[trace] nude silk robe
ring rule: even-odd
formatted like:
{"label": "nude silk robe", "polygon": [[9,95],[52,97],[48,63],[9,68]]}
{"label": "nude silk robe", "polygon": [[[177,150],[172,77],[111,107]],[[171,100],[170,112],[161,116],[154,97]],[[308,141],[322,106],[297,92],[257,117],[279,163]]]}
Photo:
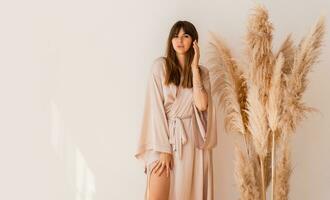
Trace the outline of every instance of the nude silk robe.
{"label": "nude silk robe", "polygon": [[164,83],[165,71],[165,57],[159,57],[153,61],[148,82],[145,100],[141,131],[139,137],[138,146],[135,157],[143,162],[145,167],[145,172],[147,176],[147,184],[145,192],[145,200],[149,200],[149,187],[150,173],[155,161],[159,159],[159,152],[165,152],[173,154],[173,167],[170,173],[170,189],[169,200],[214,200],[212,155],[212,148],[216,147],[217,141],[216,116],[215,108],[212,103],[211,88],[208,69],[200,64],[202,82],[208,95],[208,109],[200,112],[194,104],[193,95],[193,88],[176,87],[173,83],[166,87]]}

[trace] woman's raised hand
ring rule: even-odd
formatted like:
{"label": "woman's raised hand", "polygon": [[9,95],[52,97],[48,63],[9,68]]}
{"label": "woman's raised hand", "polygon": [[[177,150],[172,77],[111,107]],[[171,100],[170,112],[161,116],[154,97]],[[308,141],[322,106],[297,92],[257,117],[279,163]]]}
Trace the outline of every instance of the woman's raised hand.
{"label": "woman's raised hand", "polygon": [[199,47],[196,39],[194,42],[193,40],[194,55],[194,57],[192,63],[192,67],[194,68],[198,68],[199,61],[200,57],[200,52]]}
{"label": "woman's raised hand", "polygon": [[172,154],[161,152],[160,155],[159,160],[156,161],[156,164],[154,168],[154,173],[158,175],[159,177],[162,174],[165,169],[166,171],[166,176],[168,177],[173,165]]}

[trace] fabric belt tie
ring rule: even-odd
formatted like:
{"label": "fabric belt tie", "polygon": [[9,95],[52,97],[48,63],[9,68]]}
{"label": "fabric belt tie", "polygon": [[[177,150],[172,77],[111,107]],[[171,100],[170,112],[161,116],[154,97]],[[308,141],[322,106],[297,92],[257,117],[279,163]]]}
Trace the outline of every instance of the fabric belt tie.
{"label": "fabric belt tie", "polygon": [[186,116],[184,117],[179,117],[169,118],[170,125],[169,136],[169,141],[171,145],[172,143],[172,148],[174,152],[178,152],[180,160],[182,159],[182,146],[187,143],[187,136],[185,132],[184,126],[182,120],[183,119],[188,119],[192,117],[193,116]]}

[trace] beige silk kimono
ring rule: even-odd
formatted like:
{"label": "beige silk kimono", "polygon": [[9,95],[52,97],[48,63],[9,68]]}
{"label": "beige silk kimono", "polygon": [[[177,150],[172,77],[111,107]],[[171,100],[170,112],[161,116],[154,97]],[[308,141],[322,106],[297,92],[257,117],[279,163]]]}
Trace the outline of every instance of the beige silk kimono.
{"label": "beige silk kimono", "polygon": [[170,189],[169,200],[213,200],[213,183],[212,148],[216,146],[217,142],[216,116],[215,108],[212,103],[211,88],[208,69],[200,64],[202,82],[208,95],[208,109],[200,112],[194,104],[193,93],[193,88],[176,87],[173,83],[168,86],[164,85],[165,65],[165,57],[160,57],[155,59],[151,68],[145,100],[144,110],[141,131],[139,137],[138,147],[136,152],[135,157],[143,161],[147,178],[147,184],[145,194],[145,200],[149,200],[149,181],[152,168],[155,164],[155,161],[159,159],[159,152],[164,152],[171,153],[173,157],[173,167],[170,173]]}

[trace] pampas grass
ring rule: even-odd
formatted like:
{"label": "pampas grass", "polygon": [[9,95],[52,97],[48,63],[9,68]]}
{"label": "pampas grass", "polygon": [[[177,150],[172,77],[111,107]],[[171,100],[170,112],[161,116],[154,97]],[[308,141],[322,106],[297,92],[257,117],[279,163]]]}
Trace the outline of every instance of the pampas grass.
{"label": "pampas grass", "polygon": [[306,105],[302,98],[308,84],[307,76],[313,64],[317,63],[323,41],[325,29],[325,22],[324,17],[320,18],[308,34],[295,46],[291,34],[287,36],[277,52],[273,53],[272,46],[273,26],[269,19],[268,11],[262,6],[256,6],[249,18],[246,37],[246,49],[247,61],[244,68],[238,64],[224,40],[212,33],[211,50],[209,62],[212,90],[215,99],[218,99],[218,104],[225,110],[225,118],[224,122],[226,131],[238,133],[244,136],[245,144],[247,150],[245,154],[237,147],[235,151],[236,155],[235,175],[240,193],[241,200],[254,199],[252,200],[266,199],[266,191],[271,182],[271,199],[282,200],[288,199],[290,173],[291,175],[290,139],[300,121],[305,118],[307,113],[317,110]]}
{"label": "pampas grass", "polygon": [[316,111],[316,109],[306,106],[302,100],[302,96],[307,87],[308,80],[307,79],[308,72],[311,70],[311,66],[316,62],[320,53],[320,49],[325,30],[325,21],[324,17],[320,17],[315,26],[311,30],[309,34],[303,39],[301,41],[295,53],[294,61],[292,65],[292,70],[288,78],[288,83],[285,89],[284,97],[284,110],[282,116],[283,116],[282,125],[286,132],[290,133],[294,132],[298,122],[305,118],[307,113],[312,111]]}
{"label": "pampas grass", "polygon": [[253,200],[260,199],[261,194],[260,189],[260,184],[259,179],[257,179],[256,173],[259,171],[254,164],[253,160],[248,158],[240,149],[241,148],[237,147],[235,149],[236,157],[235,172],[235,176],[240,192],[240,199],[243,200]]}
{"label": "pampas grass", "polygon": [[276,128],[277,129],[280,118],[281,101],[279,101],[279,97],[282,96],[281,78],[282,70],[284,62],[284,58],[282,53],[280,53],[276,60],[276,63],[271,78],[271,83],[269,87],[269,89],[268,100],[266,104],[267,116],[268,123],[271,130],[274,135],[275,133]]}
{"label": "pampas grass", "polygon": [[[282,103],[281,99],[278,97],[282,96],[281,79],[282,70],[284,62],[284,58],[282,53],[280,52],[278,56],[277,57],[275,65],[274,70],[271,77],[271,82],[269,92],[269,96],[268,100],[266,104],[268,124],[271,130],[272,142],[272,151],[271,149],[272,154],[271,159],[272,163],[272,167],[271,169],[272,173],[272,177],[275,177],[275,154],[276,144],[275,140],[278,135],[277,132],[280,116],[281,103]],[[275,190],[275,178],[273,178],[272,181],[272,192],[271,196],[273,197],[274,195],[273,191]]]}
{"label": "pampas grass", "polygon": [[260,160],[261,175],[262,195],[262,199],[265,200],[266,196],[265,187],[265,167],[264,163],[267,155],[268,149],[268,136],[269,132],[266,119],[266,112],[265,108],[262,104],[260,97],[259,91],[256,84],[251,81],[248,88],[248,105],[247,112],[249,117],[249,121],[248,128],[251,134],[253,139],[252,141]]}
{"label": "pampas grass", "polygon": [[[210,43],[214,48],[211,59],[216,67],[211,67],[210,73],[218,75],[213,81],[213,93],[216,97],[218,94],[219,98],[220,105],[224,110],[226,114],[224,119],[225,123],[225,130],[228,132],[239,133],[244,135],[245,144],[247,153],[249,154],[248,143],[248,138],[249,138],[247,129],[248,119],[247,114],[245,111],[247,107],[247,86],[245,78],[242,71],[233,57],[230,50],[227,46],[224,41],[211,32],[209,33],[214,41]],[[222,92],[220,93],[216,93],[220,91]]]}
{"label": "pampas grass", "polygon": [[250,82],[249,84],[248,93],[248,103],[247,112],[249,117],[249,121],[248,128],[252,136],[253,140],[253,144],[255,148],[257,153],[263,158],[265,158],[267,154],[268,140],[268,136],[269,132],[266,119],[266,112],[265,108],[262,104],[261,99],[258,97],[260,96],[259,91],[257,87],[254,83]]}
{"label": "pampas grass", "polygon": [[[284,64],[282,70],[283,75],[287,75],[291,73],[294,60],[294,55],[295,51],[294,42],[293,42],[291,34],[289,34],[281,46],[277,54],[276,55],[276,60],[280,55],[281,53],[284,58]],[[281,84],[284,86],[287,86],[285,85]],[[282,78],[283,80],[283,77]]]}
{"label": "pampas grass", "polygon": [[221,55],[220,62],[221,63],[219,68],[215,68],[220,75],[219,77],[221,77],[217,83],[214,87],[217,91],[222,91],[220,95],[220,102],[226,113],[225,124],[226,131],[231,132],[237,132],[242,134],[246,133],[244,124],[243,115],[243,111],[245,108],[245,99],[241,99],[241,92],[245,92],[247,90],[242,87],[246,87],[244,77],[242,77],[242,73],[238,68],[237,64],[233,58],[229,49],[225,43],[220,39],[211,33],[212,38],[215,40],[216,55]]}
{"label": "pampas grass", "polygon": [[273,27],[271,23],[266,9],[263,6],[259,5],[253,9],[253,13],[249,16],[246,38],[246,52],[248,60],[250,64],[250,79],[257,85],[260,90],[260,97],[263,104],[265,104],[267,99],[267,90],[269,86],[270,82],[270,75],[272,71],[272,67],[274,60],[272,52],[272,35]]}
{"label": "pampas grass", "polygon": [[275,186],[275,190],[274,192],[276,195],[274,199],[277,200],[287,200],[289,195],[289,182],[292,171],[291,165],[290,150],[289,141],[289,137],[290,136],[286,135],[285,136],[281,138],[282,142],[278,154],[280,155],[277,162],[276,169],[277,172],[276,175],[277,184]]}

